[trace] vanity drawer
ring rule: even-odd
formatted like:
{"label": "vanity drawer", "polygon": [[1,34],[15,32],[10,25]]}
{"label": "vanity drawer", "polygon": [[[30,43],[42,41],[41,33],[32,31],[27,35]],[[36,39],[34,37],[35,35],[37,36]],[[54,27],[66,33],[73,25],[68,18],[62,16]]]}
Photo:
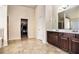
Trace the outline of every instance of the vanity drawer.
{"label": "vanity drawer", "polygon": [[65,38],[71,38],[75,37],[75,35],[70,33],[59,33],[59,36]]}
{"label": "vanity drawer", "polygon": [[79,39],[79,34],[75,34],[75,38]]}

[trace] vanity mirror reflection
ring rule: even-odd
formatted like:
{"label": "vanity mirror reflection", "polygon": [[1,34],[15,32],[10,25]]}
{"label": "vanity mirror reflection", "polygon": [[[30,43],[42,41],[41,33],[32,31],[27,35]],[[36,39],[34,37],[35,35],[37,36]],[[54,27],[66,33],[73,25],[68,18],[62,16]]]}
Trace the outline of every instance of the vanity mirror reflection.
{"label": "vanity mirror reflection", "polygon": [[75,6],[75,7],[67,9],[68,10],[63,11],[58,13],[58,29],[62,29],[75,30],[79,30],[79,6]]}

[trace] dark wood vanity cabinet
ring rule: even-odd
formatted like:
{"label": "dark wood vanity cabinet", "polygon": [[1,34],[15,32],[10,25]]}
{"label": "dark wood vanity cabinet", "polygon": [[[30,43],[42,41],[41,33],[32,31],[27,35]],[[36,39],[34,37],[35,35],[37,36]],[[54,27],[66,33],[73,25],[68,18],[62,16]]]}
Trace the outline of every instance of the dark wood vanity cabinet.
{"label": "dark wood vanity cabinet", "polygon": [[74,53],[79,54],[79,35],[77,34],[76,34],[74,39],[71,40],[71,53]]}
{"label": "dark wood vanity cabinet", "polygon": [[48,43],[49,43],[56,46],[65,51],[71,53],[79,53],[79,34],[65,33],[57,32],[47,31],[47,39]]}
{"label": "dark wood vanity cabinet", "polygon": [[59,33],[59,37],[60,41],[59,39],[60,43],[60,48],[64,50],[64,51],[71,52],[71,40],[76,36],[74,34],[66,33]]}
{"label": "dark wood vanity cabinet", "polygon": [[61,49],[65,50],[63,51],[68,51],[69,49],[69,38],[64,36],[66,34],[63,34],[63,35],[59,37],[59,40],[60,44],[59,44]]}
{"label": "dark wood vanity cabinet", "polygon": [[48,43],[52,44],[66,51],[70,50],[69,49],[69,40],[67,36],[66,38],[67,34],[55,32],[48,31],[47,34],[47,39]]}
{"label": "dark wood vanity cabinet", "polygon": [[79,39],[78,41],[72,40],[71,49],[71,53],[74,53],[79,54]]}
{"label": "dark wood vanity cabinet", "polygon": [[58,33],[54,32],[53,33],[49,31],[48,33],[47,31],[47,37],[48,41],[47,39],[48,43],[55,45],[56,46],[60,45],[58,43]]}
{"label": "dark wood vanity cabinet", "polygon": [[60,48],[64,50],[64,51],[68,51],[69,49],[69,40],[66,38],[61,38],[61,43]]}

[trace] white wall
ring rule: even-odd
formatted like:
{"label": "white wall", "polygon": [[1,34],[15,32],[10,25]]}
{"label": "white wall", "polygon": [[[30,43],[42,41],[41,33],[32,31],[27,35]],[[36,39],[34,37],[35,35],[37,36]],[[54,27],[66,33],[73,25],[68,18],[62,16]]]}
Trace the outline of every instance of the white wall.
{"label": "white wall", "polygon": [[22,6],[18,6],[14,5],[16,6],[9,6],[8,10],[9,22],[9,38],[10,40],[17,39],[21,39],[21,35],[20,31],[21,31],[20,27],[21,23],[21,18],[28,19],[28,37],[31,38],[35,38],[35,13],[34,15],[35,12],[33,8],[26,7]]}
{"label": "white wall", "polygon": [[45,15],[46,19],[45,17],[46,21],[46,29],[52,29],[53,24],[52,26],[53,13],[53,10],[52,5],[46,5],[45,8],[46,12],[45,10]]}
{"label": "white wall", "polygon": [[[58,28],[58,24],[57,11],[57,7],[53,6],[50,6],[38,5],[35,10],[31,8],[20,6],[9,6],[8,10],[9,14],[8,12],[9,18],[9,24],[10,22],[9,27],[9,34],[10,40],[13,39],[20,39],[21,38],[20,31],[20,20],[21,18],[25,18],[29,20],[29,23],[28,28],[29,26],[28,31],[29,29],[28,34],[29,38],[35,38],[36,36],[36,39],[40,39],[41,40],[45,43],[46,41],[46,37],[47,39],[46,34],[46,28],[57,29]],[[36,21],[35,19],[36,17]],[[50,23],[51,21],[51,25]]]}
{"label": "white wall", "polygon": [[4,28],[3,24],[4,26],[4,19],[3,21],[4,15],[4,10],[3,6],[0,6],[0,28]]}
{"label": "white wall", "polygon": [[0,5],[0,28],[1,32],[0,30],[0,36],[3,37],[3,46],[7,46],[8,45],[7,42],[7,6],[5,5]]}
{"label": "white wall", "polygon": [[45,42],[46,44],[46,25],[45,12],[45,6],[41,5],[39,6],[37,6],[35,11],[37,12],[35,12],[36,16],[36,38],[42,40],[44,44]]}
{"label": "white wall", "polygon": [[58,29],[58,6],[54,5],[51,7],[53,8],[53,12],[51,13],[53,13],[52,18],[52,28],[54,29]]}
{"label": "white wall", "polygon": [[46,34],[47,29],[58,29],[58,17],[57,6],[49,5],[44,6],[46,5],[42,6],[44,5],[40,5],[39,7],[38,5],[35,11],[36,11],[35,15],[36,13],[36,26],[37,24],[36,29],[36,38],[42,40],[45,44],[47,40],[47,32]]}
{"label": "white wall", "polygon": [[49,29],[58,29],[58,9],[57,11],[58,7],[59,6],[53,5],[46,5],[45,9],[46,11],[45,10],[46,20],[46,28]]}
{"label": "white wall", "polygon": [[4,17],[4,10],[3,6],[0,6],[0,37],[4,37],[4,19],[3,21]]}
{"label": "white wall", "polygon": [[5,5],[3,6],[4,12],[3,10],[4,18],[4,46],[7,46],[8,44],[7,40],[8,42],[7,35],[7,5]]}

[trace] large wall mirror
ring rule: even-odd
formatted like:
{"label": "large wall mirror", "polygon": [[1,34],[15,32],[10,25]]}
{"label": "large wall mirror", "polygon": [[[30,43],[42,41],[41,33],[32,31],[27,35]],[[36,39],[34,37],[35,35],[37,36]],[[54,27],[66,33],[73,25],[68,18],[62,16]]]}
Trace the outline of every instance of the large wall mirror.
{"label": "large wall mirror", "polygon": [[79,30],[79,6],[75,6],[75,7],[69,9],[58,13],[58,29],[64,29],[75,30]]}

